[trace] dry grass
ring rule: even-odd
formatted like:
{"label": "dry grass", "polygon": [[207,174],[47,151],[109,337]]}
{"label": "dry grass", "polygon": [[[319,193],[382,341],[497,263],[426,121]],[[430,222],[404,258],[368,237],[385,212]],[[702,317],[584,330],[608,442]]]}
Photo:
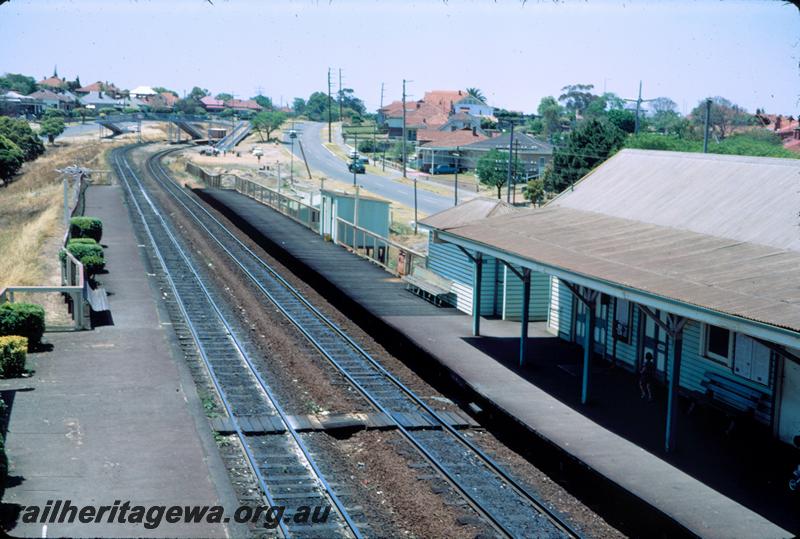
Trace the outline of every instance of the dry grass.
{"label": "dry grass", "polygon": [[10,285],[32,285],[61,284],[57,261],[57,254],[61,238],[64,232],[62,224],[63,214],[63,189],[61,179],[56,170],[75,164],[92,168],[107,169],[103,153],[117,143],[95,141],[72,141],[62,142],[57,146],[48,146],[46,153],[35,161],[25,164],[22,173],[7,187],[0,189],[0,288]]}

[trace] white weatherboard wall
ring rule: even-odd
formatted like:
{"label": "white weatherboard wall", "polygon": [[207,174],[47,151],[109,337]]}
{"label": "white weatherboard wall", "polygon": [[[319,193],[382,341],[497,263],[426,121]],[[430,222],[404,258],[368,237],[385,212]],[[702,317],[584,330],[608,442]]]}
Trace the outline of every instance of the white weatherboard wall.
{"label": "white weatherboard wall", "polygon": [[[448,243],[439,243],[429,242],[428,261],[428,269],[445,278],[454,281],[451,290],[456,299],[455,308],[467,314],[472,314],[473,287],[473,262],[455,245]],[[497,273],[495,260],[491,257],[484,255],[483,262],[481,290],[481,315],[490,316],[495,314],[495,292]]]}
{"label": "white weatherboard wall", "polygon": [[[502,290],[503,306],[502,316],[504,320],[520,320],[522,314],[523,284],[520,278],[504,265],[502,271],[503,286]],[[542,321],[547,320],[547,313],[550,300],[550,277],[543,273],[532,271],[531,276],[530,303],[529,321]],[[521,272],[520,267],[514,266],[516,270]]]}

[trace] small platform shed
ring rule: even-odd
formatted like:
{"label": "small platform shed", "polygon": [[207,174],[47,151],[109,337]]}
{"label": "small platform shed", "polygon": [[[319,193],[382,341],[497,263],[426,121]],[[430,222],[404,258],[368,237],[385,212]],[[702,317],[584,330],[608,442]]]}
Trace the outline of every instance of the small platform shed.
{"label": "small platform shed", "polygon": [[[390,202],[373,197],[360,195],[343,191],[322,189],[320,208],[322,227],[322,234],[333,241],[353,246],[353,233],[354,227],[382,238],[388,238],[390,225]],[[358,243],[357,247],[366,247],[371,244],[367,235],[359,233],[355,236]]]}

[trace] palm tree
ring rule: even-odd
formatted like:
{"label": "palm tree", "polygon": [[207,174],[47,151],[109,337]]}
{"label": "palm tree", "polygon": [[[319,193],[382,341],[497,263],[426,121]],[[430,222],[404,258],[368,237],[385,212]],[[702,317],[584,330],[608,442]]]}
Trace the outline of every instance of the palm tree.
{"label": "palm tree", "polygon": [[485,102],[485,97],[482,92],[479,88],[471,87],[466,89],[467,95],[473,97],[483,102]]}

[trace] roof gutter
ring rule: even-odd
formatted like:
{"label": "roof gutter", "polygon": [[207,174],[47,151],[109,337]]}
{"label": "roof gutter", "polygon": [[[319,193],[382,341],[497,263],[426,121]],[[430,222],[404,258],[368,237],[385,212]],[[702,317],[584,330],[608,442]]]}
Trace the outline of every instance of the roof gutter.
{"label": "roof gutter", "polygon": [[478,250],[493,257],[566,280],[578,285],[585,286],[603,293],[652,307],[694,320],[726,328],[781,345],[794,348],[800,348],[800,332],[714,310],[710,308],[692,304],[669,298],[627,286],[623,284],[578,273],[565,268],[528,259],[473,240],[469,240],[444,230],[436,230],[437,239],[468,249]]}

